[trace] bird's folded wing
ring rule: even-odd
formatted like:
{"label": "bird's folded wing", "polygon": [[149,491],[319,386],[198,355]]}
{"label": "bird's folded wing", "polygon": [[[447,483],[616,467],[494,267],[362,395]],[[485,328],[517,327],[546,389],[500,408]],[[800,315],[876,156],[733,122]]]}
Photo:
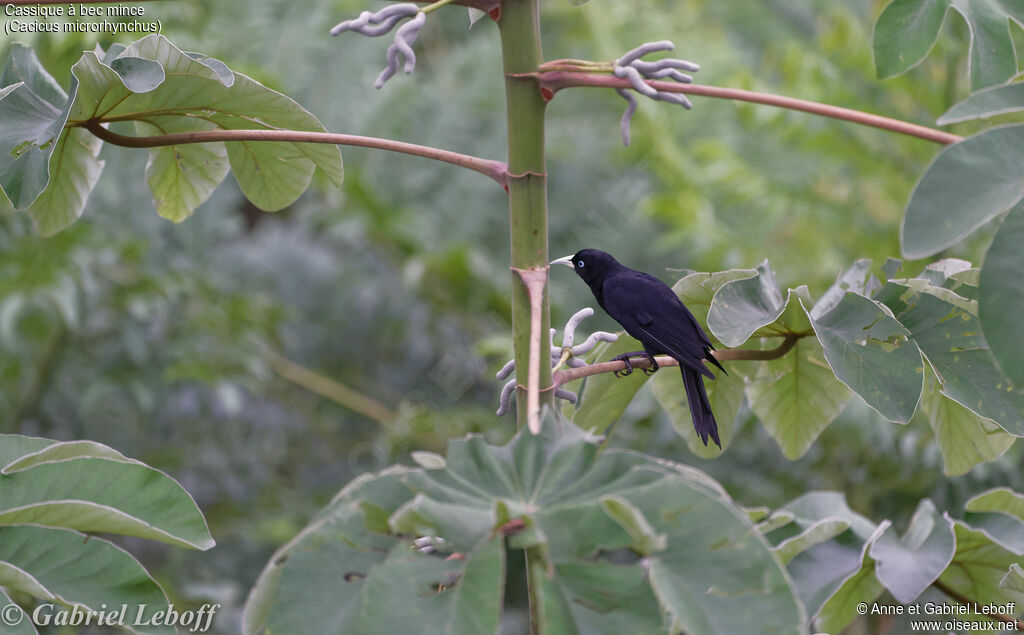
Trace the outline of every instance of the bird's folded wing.
{"label": "bird's folded wing", "polygon": [[637,275],[617,276],[607,281],[604,289],[605,307],[609,314],[629,330],[634,329],[642,336],[637,339],[646,340],[656,348],[673,357],[681,363],[712,379],[714,375],[703,364],[710,342],[694,317],[669,287],[652,276],[637,272]]}

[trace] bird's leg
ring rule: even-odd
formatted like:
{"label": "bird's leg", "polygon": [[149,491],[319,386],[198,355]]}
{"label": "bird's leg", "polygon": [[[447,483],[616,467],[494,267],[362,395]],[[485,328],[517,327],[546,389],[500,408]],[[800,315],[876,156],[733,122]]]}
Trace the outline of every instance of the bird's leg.
{"label": "bird's leg", "polygon": [[654,374],[659,369],[659,365],[656,360],[653,354],[647,352],[646,355],[652,366],[641,369],[646,374],[644,375],[650,376]]}
{"label": "bird's leg", "polygon": [[614,371],[614,375],[617,377],[623,377],[631,374],[634,370],[630,362],[630,358],[637,357],[649,357],[648,353],[644,351],[636,351],[634,352],[624,353],[608,361],[623,361],[626,369]]}

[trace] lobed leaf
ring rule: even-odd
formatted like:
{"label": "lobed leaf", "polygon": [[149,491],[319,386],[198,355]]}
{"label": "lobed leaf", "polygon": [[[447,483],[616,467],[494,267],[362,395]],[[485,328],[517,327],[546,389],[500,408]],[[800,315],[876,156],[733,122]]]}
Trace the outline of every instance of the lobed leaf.
{"label": "lobed leaf", "polygon": [[[29,524],[91,532],[103,532],[142,537],[191,548],[208,549],[214,544],[202,515],[191,497],[179,484],[164,473],[124,457],[110,448],[89,442],[53,443],[41,449],[28,452],[8,463],[0,476],[0,525]],[[28,445],[16,438],[14,442],[28,450]],[[8,437],[4,436],[0,445],[7,445]]]}
{"label": "lobed leaf", "polygon": [[893,0],[882,12],[875,26],[873,47],[878,78],[886,78],[901,74],[920,63],[933,47],[948,11],[953,10],[960,14],[966,21],[970,36],[970,47],[968,69],[972,89],[976,90],[1006,81],[1017,73],[1017,57],[1009,27],[1011,19],[1024,26],[1024,9],[1012,0]]}
{"label": "lobed leaf", "polygon": [[908,338],[910,332],[899,323],[888,309],[872,300],[854,292],[846,292],[827,313],[817,312],[820,303],[807,313],[827,360],[837,379],[862,397],[866,403],[888,420],[904,424],[910,422],[921,396],[923,376],[923,363],[920,351]]}
{"label": "lobed leaf", "polygon": [[998,370],[982,332],[978,318],[962,307],[931,294],[891,281],[877,293],[875,298],[890,308],[900,323],[910,331],[912,338],[929,362],[939,380],[941,393],[962,405],[977,415],[992,421],[1014,436],[1024,436],[1024,394]]}
{"label": "lobed leaf", "polygon": [[990,344],[992,354],[1003,373],[1017,385],[1024,385],[1024,333],[1020,318],[1024,313],[1024,262],[1020,250],[1024,240],[1024,201],[1016,205],[1003,221],[987,252],[980,276],[979,301],[979,319],[986,340]]}
{"label": "lobed leaf", "polygon": [[[498,631],[503,589],[502,536],[507,534],[509,548],[531,550],[534,581],[541,587],[543,602],[537,627],[541,633],[659,633],[671,624],[692,633],[733,633],[758,623],[760,632],[802,632],[805,619],[782,570],[743,510],[734,505],[715,482],[699,471],[631,453],[611,451],[599,455],[589,437],[570,423],[548,420],[539,435],[520,433],[506,446],[494,447],[475,437],[450,442],[444,468],[431,470],[390,470],[347,487],[297,538],[277,552],[264,571],[246,605],[244,632],[284,630],[297,620],[320,633],[424,631],[446,633]],[[443,553],[426,555],[409,549],[409,538],[428,534]],[[458,550],[459,558],[446,558],[447,550]]]}
{"label": "lobed leaf", "polygon": [[958,476],[966,473],[979,463],[992,461],[1005,453],[1014,442],[1015,437],[1006,432],[997,424],[972,412],[965,407],[941,393],[939,383],[932,368],[927,368],[925,374],[925,382],[920,411],[928,418],[943,457],[944,473],[949,476]]}
{"label": "lobed leaf", "polygon": [[983,118],[988,118],[1024,110],[1024,83],[1014,83],[988,88],[975,92],[965,100],[953,106],[937,120],[937,125],[945,125]]}
{"label": "lobed leaf", "polygon": [[849,398],[851,393],[836,377],[824,358],[823,348],[816,339],[804,338],[797,341],[792,350],[783,357],[762,363],[747,389],[750,406],[788,458],[795,459],[803,455],[818,436],[835,418]]}
{"label": "lobed leaf", "polygon": [[135,558],[119,547],[105,540],[70,530],[27,526],[0,526],[0,586],[31,595],[47,602],[82,606],[96,611],[126,605],[130,608],[124,623],[130,631],[144,633],[176,633],[173,625],[132,627],[136,617],[136,607],[145,607],[142,622],[150,622],[155,611],[168,605],[168,600],[160,587]]}
{"label": "lobed leaf", "polygon": [[935,582],[946,569],[952,560],[957,547],[953,527],[953,521],[945,514],[939,515],[931,501],[925,498],[919,504],[904,535],[898,538],[891,526],[886,528],[870,546],[869,554],[876,562],[877,578],[899,603],[908,604],[916,600],[921,593]]}
{"label": "lobed leaf", "polygon": [[707,324],[710,330],[725,346],[732,347],[740,345],[762,328],[773,324],[778,320],[788,305],[788,300],[783,299],[775,278],[775,275],[767,260],[757,267],[757,273],[754,277],[739,278],[725,284],[715,293],[707,315]]}
{"label": "lobed leaf", "polygon": [[914,189],[904,215],[900,231],[901,245],[904,256],[913,259],[926,257],[958,243],[986,223],[1015,206],[1024,196],[1024,174],[1021,167],[1024,162],[1024,125],[1011,125],[988,129],[942,150],[928,168]]}

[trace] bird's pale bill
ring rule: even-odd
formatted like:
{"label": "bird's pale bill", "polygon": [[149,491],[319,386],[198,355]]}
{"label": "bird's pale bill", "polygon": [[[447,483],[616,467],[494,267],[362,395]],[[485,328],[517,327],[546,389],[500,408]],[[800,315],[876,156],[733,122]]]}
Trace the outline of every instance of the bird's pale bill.
{"label": "bird's pale bill", "polygon": [[574,268],[572,261],[573,255],[569,255],[561,258],[559,258],[550,262],[549,265],[561,264],[569,267]]}

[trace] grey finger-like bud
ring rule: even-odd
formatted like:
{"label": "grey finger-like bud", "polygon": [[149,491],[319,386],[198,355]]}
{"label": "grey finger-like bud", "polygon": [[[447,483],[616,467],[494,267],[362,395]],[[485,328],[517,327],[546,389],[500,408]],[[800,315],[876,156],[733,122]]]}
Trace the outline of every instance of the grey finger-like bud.
{"label": "grey finger-like bud", "polygon": [[658,92],[655,98],[656,100],[663,101],[680,105],[687,109],[692,109],[692,104],[689,99],[683,95],[678,93]]}
{"label": "grey finger-like bud", "polygon": [[509,381],[511,382],[506,383],[501,392],[499,399],[499,407],[495,414],[498,416],[503,416],[510,411],[511,398],[516,386],[516,380]]}
{"label": "grey finger-like bud", "polygon": [[386,55],[387,65],[378,76],[375,82],[375,88],[379,89],[396,73],[398,66],[398,49],[392,45],[387,49]]}
{"label": "grey finger-like bud", "polygon": [[584,360],[576,357],[571,357],[566,361],[566,365],[570,367],[576,368],[588,365]]}
{"label": "grey finger-like bud", "polygon": [[616,77],[628,79],[636,91],[651,98],[656,97],[657,90],[645,83],[642,76],[639,71],[631,66],[615,66],[613,73]]}
{"label": "grey finger-like bud", "polygon": [[644,76],[650,79],[659,79],[667,77],[682,83],[692,83],[692,77],[672,68],[665,68],[660,70],[647,73],[644,73]]}
{"label": "grey finger-like bud", "polygon": [[654,52],[674,49],[674,44],[669,41],[657,41],[643,44],[629,51],[615,62],[619,65],[626,66],[635,60],[648,54]]}
{"label": "grey finger-like bud", "polygon": [[631,132],[630,128],[631,120],[637,108],[637,103],[635,98],[629,90],[621,89],[616,89],[616,92],[628,102],[628,106],[621,119],[620,126],[620,132],[623,144],[628,147],[631,140]]}
{"label": "grey finger-like bud", "polygon": [[378,23],[392,17],[397,17],[399,18],[413,16],[420,12],[420,7],[413,3],[401,3],[388,6],[373,14],[370,18],[370,23]]}
{"label": "grey finger-like bud", "polygon": [[555,390],[554,396],[568,401],[574,404],[577,402],[577,394],[568,390],[559,388]]}
{"label": "grey finger-like bud", "polygon": [[330,30],[330,35],[335,36],[349,30],[356,30],[368,24],[369,20],[373,14],[369,11],[364,11],[356,18],[340,22]]}
{"label": "grey finger-like bud", "polygon": [[393,46],[397,46],[399,50],[405,57],[405,63],[403,71],[407,74],[411,74],[415,68],[416,56],[410,45],[414,43],[419,32],[425,23],[426,19],[426,13],[419,12],[413,19],[403,25],[397,30],[394,41]]}
{"label": "grey finger-like bud", "polygon": [[379,24],[373,25],[367,25],[357,30],[359,33],[371,37],[377,37],[388,33],[393,29],[394,25],[405,17],[400,15],[398,16],[394,16]]}
{"label": "grey finger-like bud", "polygon": [[[390,31],[396,22],[402,18],[412,16],[419,12],[418,5],[410,3],[402,3],[388,6],[377,12],[364,11],[356,18],[341,22],[330,30],[331,35],[337,35],[346,31],[355,30],[365,35],[376,36]],[[379,25],[383,23],[391,24],[386,30],[381,31],[376,27],[368,27],[368,25]]]}
{"label": "grey finger-like bud", "polygon": [[667,68],[672,68],[679,69],[691,72],[698,72],[700,68],[698,64],[677,58],[668,58],[651,62],[639,60],[634,61],[629,64],[643,73],[655,72]]}
{"label": "grey finger-like bud", "polygon": [[505,379],[510,376],[515,369],[516,365],[515,360],[511,360],[500,369],[496,375],[496,379],[501,380]]}
{"label": "grey finger-like bud", "polygon": [[575,331],[581,321],[593,315],[595,311],[591,308],[587,307],[575,313],[567,322],[564,330],[563,343],[563,348],[572,348],[573,344]]}
{"label": "grey finger-like bud", "polygon": [[572,349],[572,353],[577,356],[587,353],[595,347],[598,341],[615,342],[618,338],[617,334],[602,331],[598,331],[593,333],[582,343]]}

